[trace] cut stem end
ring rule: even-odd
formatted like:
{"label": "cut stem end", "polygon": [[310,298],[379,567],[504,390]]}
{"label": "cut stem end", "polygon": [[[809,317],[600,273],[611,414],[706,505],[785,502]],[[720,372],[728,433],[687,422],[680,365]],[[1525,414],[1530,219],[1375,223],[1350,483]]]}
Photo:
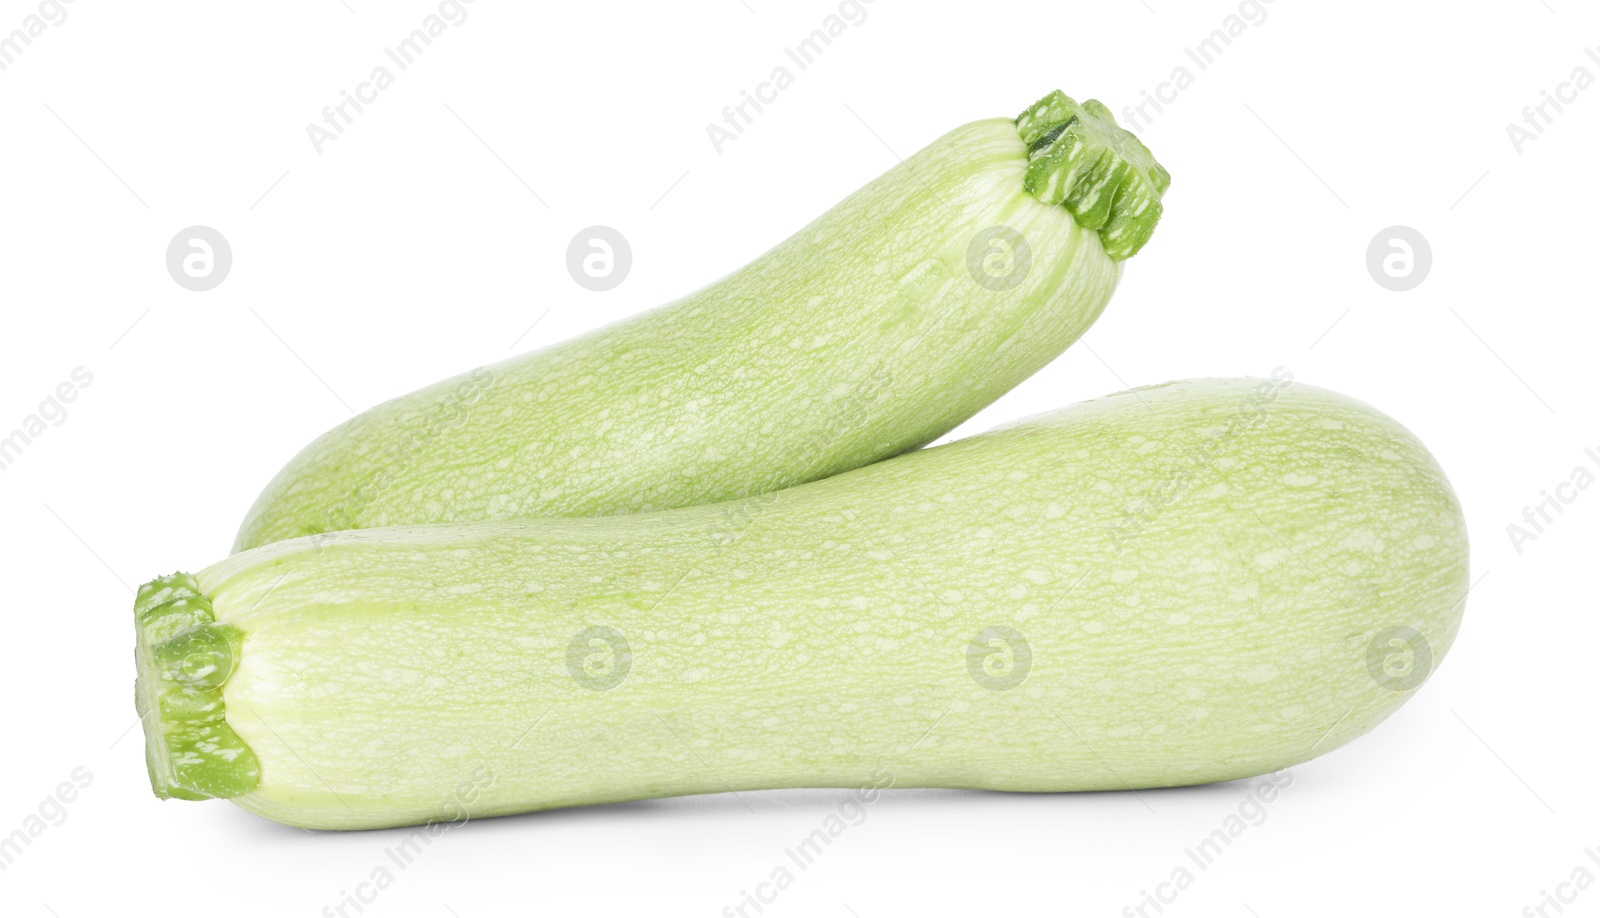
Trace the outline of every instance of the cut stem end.
{"label": "cut stem end", "polygon": [[1018,131],[1029,152],[1024,188],[1044,204],[1064,206],[1082,227],[1096,230],[1109,257],[1119,261],[1133,256],[1149,240],[1162,213],[1161,197],[1170,184],[1170,175],[1136,136],[1119,126],[1108,108],[1095,99],[1080,104],[1058,90],[1036,102],[1015,119]]}
{"label": "cut stem end", "polygon": [[135,601],[137,648],[136,706],[145,732],[147,764],[154,793],[160,798],[199,799],[236,797],[248,792],[260,781],[258,758],[226,722],[222,688],[238,663],[243,636],[237,627],[216,622],[210,599],[202,593],[193,575],[179,572],[142,585]]}

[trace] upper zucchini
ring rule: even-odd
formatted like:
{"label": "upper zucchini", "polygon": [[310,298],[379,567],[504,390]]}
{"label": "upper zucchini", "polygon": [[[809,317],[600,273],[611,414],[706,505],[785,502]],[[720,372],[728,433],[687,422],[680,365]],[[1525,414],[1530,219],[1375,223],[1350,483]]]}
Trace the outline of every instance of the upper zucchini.
{"label": "upper zucchini", "polygon": [[325,531],[414,523],[614,514],[727,500],[821,478],[913,449],[945,433],[1056,357],[1096,320],[1116,287],[1122,260],[1138,249],[1155,225],[1167,174],[1094,101],[1081,106],[1055,92],[1016,119],[991,119],[957,128],[843,200],[814,222],[730,276],[667,306],[552,347],[454,378],[371,409],[317,439],[290,462],[259,496],[239,531],[235,550]]}

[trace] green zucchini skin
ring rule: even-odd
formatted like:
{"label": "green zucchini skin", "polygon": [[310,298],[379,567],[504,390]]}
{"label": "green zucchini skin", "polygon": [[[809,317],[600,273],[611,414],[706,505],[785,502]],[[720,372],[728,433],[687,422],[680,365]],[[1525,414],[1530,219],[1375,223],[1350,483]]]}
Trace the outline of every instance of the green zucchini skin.
{"label": "green zucchini skin", "polygon": [[[983,120],[957,128],[842,201],[801,231],[735,273],[666,306],[534,353],[480,368],[378,406],[337,427],[302,449],[257,497],[233,545],[236,552],[278,540],[341,529],[530,517],[617,515],[740,498],[840,473],[932,442],[1048,363],[1088,330],[1112,297],[1122,261],[1140,247],[1159,216],[1166,174],[1097,102],[1082,107],[1056,92],[1014,120]],[[1005,270],[1004,256],[978,238],[993,227],[1008,227],[1026,243],[1030,265],[1017,281]],[[990,273],[973,274],[974,244],[982,258],[998,257]]]}
{"label": "green zucchini skin", "polygon": [[779,787],[884,785],[1034,791],[1107,790],[1187,785],[1265,774],[1325,753],[1368,731],[1406,700],[1451,647],[1461,620],[1468,580],[1467,530],[1450,483],[1423,445],[1399,424],[1362,403],[1282,378],[1183,381],[1124,393],[787,490],[728,503],[629,516],[369,530],[284,542],[236,555],[198,574],[197,583],[236,652],[221,690],[228,723],[260,768],[217,795],[277,821],[314,828],[377,827],[651,797]]}

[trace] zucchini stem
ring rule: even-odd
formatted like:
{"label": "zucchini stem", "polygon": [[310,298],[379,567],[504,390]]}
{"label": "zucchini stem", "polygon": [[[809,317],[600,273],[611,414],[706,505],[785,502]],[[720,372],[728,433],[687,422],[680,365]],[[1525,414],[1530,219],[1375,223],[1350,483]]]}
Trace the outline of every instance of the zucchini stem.
{"label": "zucchini stem", "polygon": [[259,760],[227,722],[221,688],[237,666],[244,636],[235,626],[215,622],[211,601],[202,593],[193,575],[180,572],[141,585],[136,597],[137,662],[136,703],[146,737],[146,758],[153,790],[157,797],[193,800],[241,796],[256,786],[260,777]]}
{"label": "zucchini stem", "polygon": [[1080,226],[1097,231],[1108,256],[1120,262],[1136,254],[1151,237],[1162,213],[1161,197],[1170,185],[1170,175],[1136,136],[1118,125],[1109,109],[1096,99],[1080,104],[1058,90],[1034,103],[1016,119],[1017,130],[1028,149],[1029,163],[1025,178],[1025,189],[1044,204],[1065,206]]}

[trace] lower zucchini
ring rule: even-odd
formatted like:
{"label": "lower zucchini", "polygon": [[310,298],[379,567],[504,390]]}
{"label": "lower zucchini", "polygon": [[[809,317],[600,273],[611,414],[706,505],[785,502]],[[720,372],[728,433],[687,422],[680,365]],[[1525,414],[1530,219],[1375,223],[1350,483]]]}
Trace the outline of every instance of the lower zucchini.
{"label": "lower zucchini", "polygon": [[1266,773],[1322,754],[1371,729],[1410,696],[1454,641],[1469,579],[1466,531],[1452,487],[1425,448],[1400,425],[1361,403],[1281,377],[1270,380],[1199,380],[1126,392],[810,484],[729,503],[611,518],[530,520],[354,531],[251,549],[198,573],[159,579],[139,592],[139,695],[153,784],[160,796],[225,798],[271,819],[308,828],[365,828],[669,795],[799,786],[904,786],[1058,791],[1183,786]]}

